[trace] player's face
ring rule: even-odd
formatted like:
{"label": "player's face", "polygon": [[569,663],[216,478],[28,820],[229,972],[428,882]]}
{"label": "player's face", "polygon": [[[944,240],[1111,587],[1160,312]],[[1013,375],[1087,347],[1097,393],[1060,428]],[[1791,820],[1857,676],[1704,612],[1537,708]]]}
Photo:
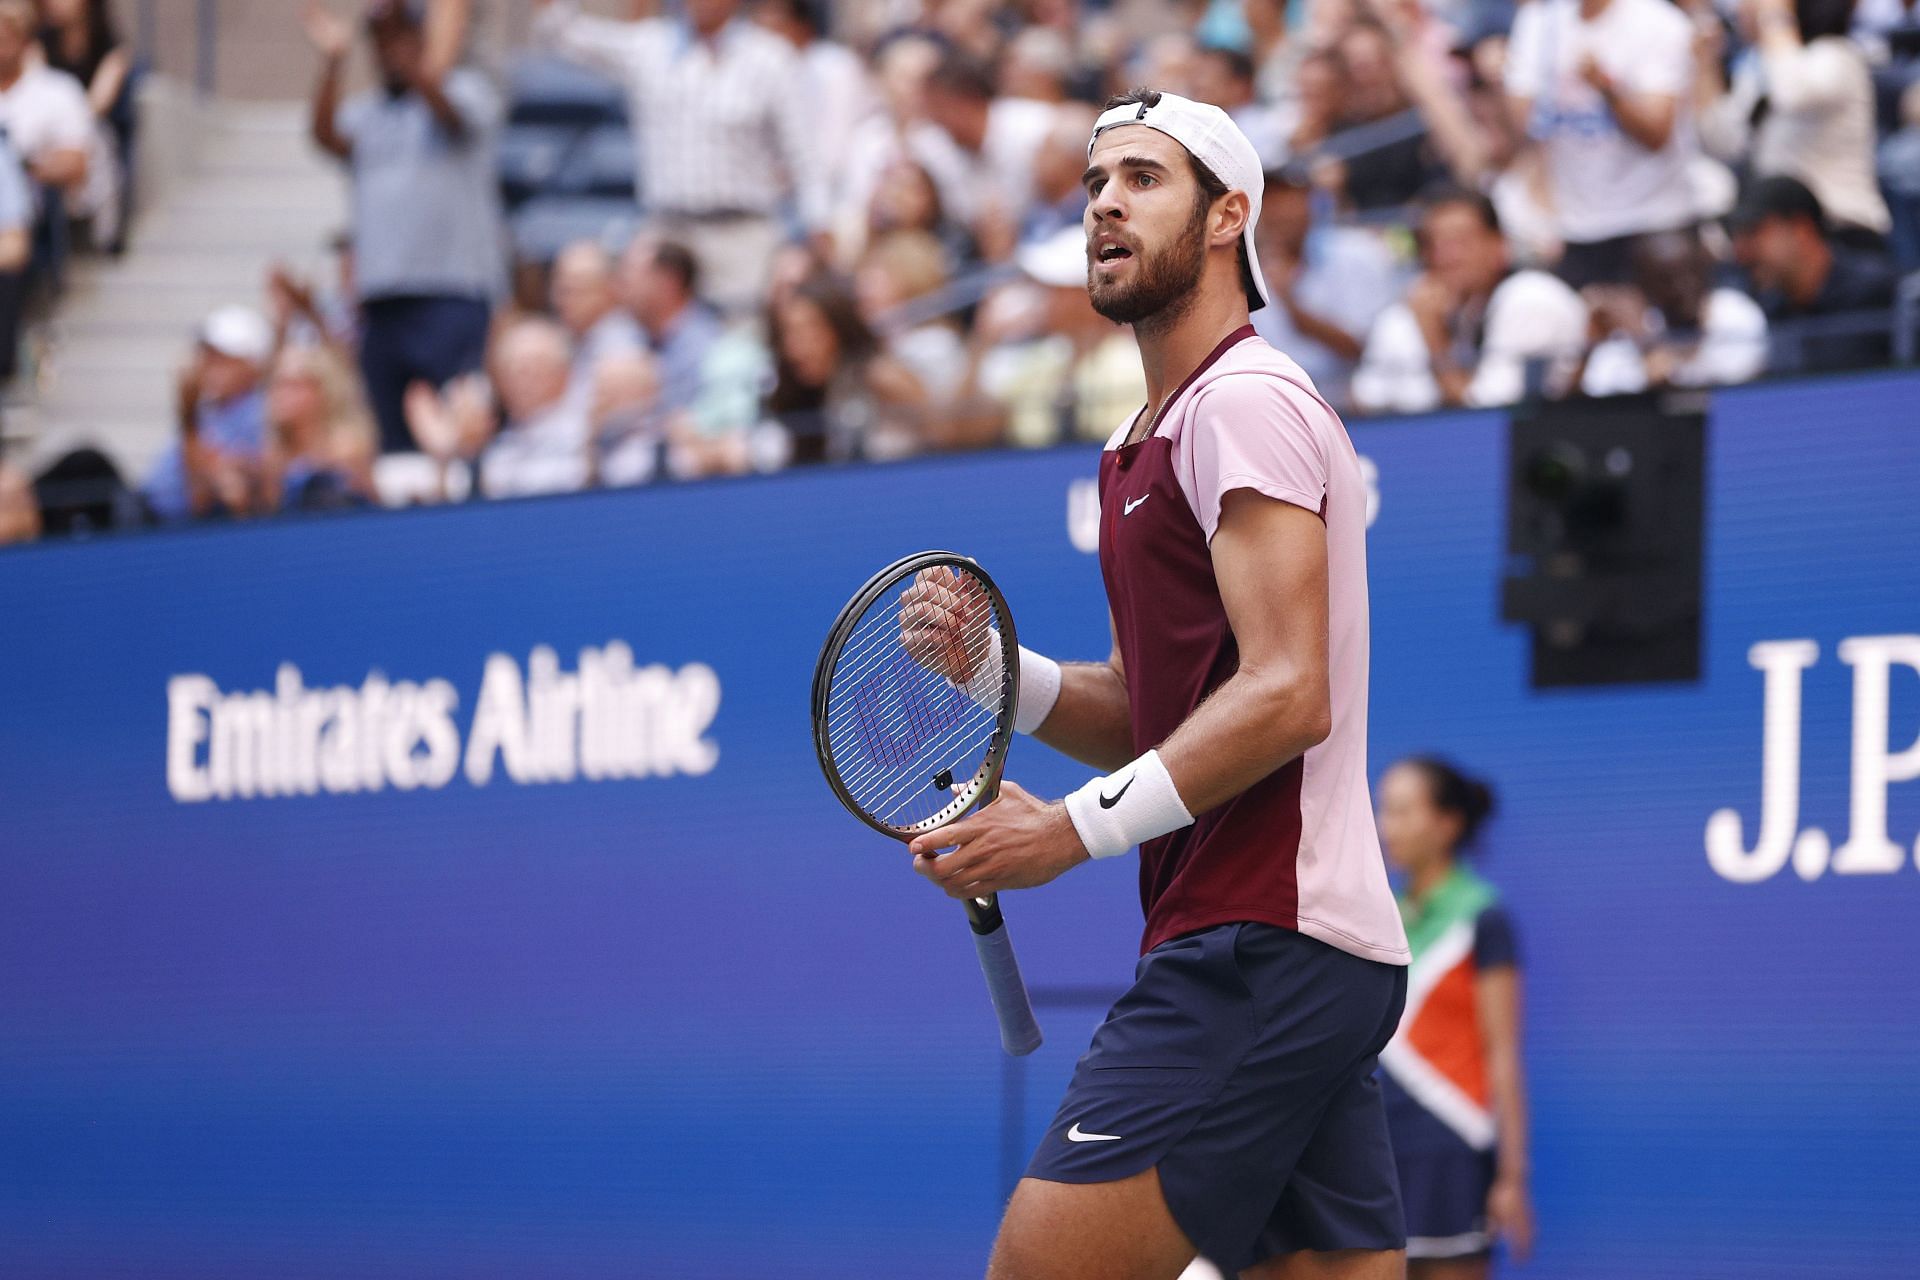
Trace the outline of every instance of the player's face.
{"label": "player's face", "polygon": [[1096,312],[1117,323],[1135,324],[1161,313],[1190,306],[1204,269],[1207,249],[1206,225],[1210,207],[1197,183],[1184,148],[1164,134],[1143,126],[1121,126],[1104,132],[1097,141],[1087,170],[1088,293]]}
{"label": "player's face", "polygon": [[1458,835],[1458,821],[1434,805],[1432,782],[1420,768],[1403,764],[1389,768],[1377,788],[1379,832],[1388,861],[1401,870],[1417,870],[1448,855]]}

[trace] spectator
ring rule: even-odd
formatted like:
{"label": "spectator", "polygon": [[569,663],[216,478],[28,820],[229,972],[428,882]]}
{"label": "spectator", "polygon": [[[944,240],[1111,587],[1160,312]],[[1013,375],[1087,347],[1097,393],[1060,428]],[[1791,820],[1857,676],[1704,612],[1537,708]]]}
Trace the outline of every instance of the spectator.
{"label": "spectator", "polygon": [[84,88],[72,75],[49,66],[37,49],[38,22],[31,0],[0,0],[0,128],[36,184],[78,198],[87,179],[89,153],[93,143],[93,119]]}
{"label": "spectator", "polygon": [[974,335],[967,380],[955,429],[959,444],[1002,440],[1029,448],[1074,440],[1103,440],[1147,399],[1145,378],[1131,334],[1094,311],[1087,290],[1087,239],[1084,229],[1072,228],[1022,250],[1017,261],[1028,283],[990,299]]}
{"label": "spectator", "polygon": [[654,18],[625,22],[581,15],[574,0],[543,0],[535,21],[536,38],[559,53],[613,75],[627,87],[650,213],[662,234],[687,244],[700,262],[704,294],[725,311],[739,315],[761,305],[772,258],[784,238],[782,198],[792,200],[801,223],[814,234],[827,230],[827,190],[814,134],[819,125],[805,96],[803,63],[787,40],[737,17],[740,0],[687,0],[684,19]]}
{"label": "spectator", "polygon": [[1056,108],[1054,123],[1034,157],[1034,197],[1026,213],[1021,235],[1022,245],[1044,241],[1065,227],[1080,227],[1088,200],[1080,179],[1087,162],[1086,143],[1098,114],[1093,107],[1083,104],[1068,104]]}
{"label": "spectator", "polygon": [[[918,231],[933,234],[942,243],[950,262],[967,267],[980,261],[979,247],[970,228],[948,215],[939,187],[926,167],[915,160],[902,158],[883,171],[873,191],[867,221],[859,240],[862,245],[899,231]],[[1080,149],[1084,169],[1084,141]]]}
{"label": "spectator", "polygon": [[883,352],[876,337],[862,318],[852,294],[829,276],[815,276],[777,306],[769,320],[777,377],[766,404],[767,413],[786,431],[793,463],[900,457],[915,450],[927,406],[924,390],[910,372]]}
{"label": "spectator", "polygon": [[1018,241],[1019,219],[1033,198],[1034,159],[1054,122],[1054,110],[1044,103],[994,97],[992,82],[984,68],[963,54],[947,55],[927,78],[925,96],[928,123],[914,129],[912,150],[940,187],[941,204],[971,228],[985,259],[998,262],[1011,254]]}
{"label": "spectator", "polygon": [[379,441],[353,371],[339,353],[319,346],[294,346],[283,349],[274,362],[265,397],[269,437],[266,466],[265,505],[268,510],[327,510],[371,505],[374,493],[372,470]]}
{"label": "spectator", "polygon": [[1252,143],[1264,164],[1271,167],[1283,162],[1287,148],[1283,122],[1276,111],[1259,100],[1255,90],[1256,67],[1252,58],[1240,49],[1208,47],[1200,50],[1194,59],[1192,82],[1195,99],[1224,109]]}
{"label": "spectator", "polygon": [[[1342,112],[1335,125],[1339,131],[1380,129],[1386,138],[1344,159],[1342,191],[1349,206],[1361,210],[1389,208],[1410,202],[1443,172],[1426,133],[1408,114],[1415,109],[1401,82],[1395,41],[1378,21],[1367,17],[1358,21],[1341,37],[1337,49],[1345,74]],[[1402,129],[1395,130],[1390,122],[1406,116]]]}
{"label": "spectator", "polygon": [[865,254],[853,281],[863,320],[876,332],[884,335],[884,349],[915,376],[934,402],[947,402],[957,390],[966,359],[964,342],[953,322],[941,316],[905,327],[888,328],[895,309],[937,293],[947,282],[945,255],[938,241],[924,232],[896,232],[874,243]]}
{"label": "spectator", "polygon": [[245,516],[258,509],[262,498],[260,466],[265,445],[265,401],[261,386],[263,372],[272,354],[273,335],[268,322],[253,309],[231,305],[213,312],[199,330],[193,355],[179,377],[178,392],[179,444],[161,455],[142,492],[149,512],[160,521],[173,521],[213,515]]}
{"label": "spectator", "polygon": [[[865,247],[872,208],[889,186],[888,173],[894,166],[910,161],[908,139],[914,128],[925,120],[925,82],[943,55],[938,44],[917,34],[891,38],[874,53],[875,76],[883,110],[862,122],[848,141],[844,185],[838,195],[833,220],[835,247],[844,261],[854,260]],[[921,181],[932,182],[922,169]]]}
{"label": "spectator", "polygon": [[593,401],[596,371],[609,357],[644,350],[647,338],[632,314],[620,306],[613,259],[596,241],[581,241],[567,246],[556,258],[552,269],[551,296],[553,310],[570,335],[575,353],[568,394],[583,410]]}
{"label": "spectator", "polygon": [[756,0],[754,20],[792,45],[799,57],[802,100],[808,104],[811,134],[819,150],[818,161],[825,192],[837,190],[845,178],[850,142],[860,124],[880,111],[880,102],[861,57],[845,46],[825,37],[825,0]]}
{"label": "spectator", "polygon": [[1715,263],[1697,234],[1671,231],[1642,237],[1633,248],[1634,282],[1627,286],[1591,286],[1588,291],[1596,346],[1588,358],[1581,386],[1590,395],[1633,393],[1652,387],[1704,387],[1742,383],[1761,375],[1767,364],[1766,318],[1754,300],[1734,287],[1712,285]]}
{"label": "spectator", "polygon": [[1688,166],[1699,150],[1691,126],[1692,27],[1668,0],[1537,0],[1520,6],[1504,64],[1511,108],[1543,148],[1564,249],[1559,274],[1575,287],[1630,278],[1630,244],[1636,235],[1691,226],[1699,216]]}
{"label": "spectator", "polygon": [[1737,260],[1746,272],[1773,331],[1772,369],[1789,372],[1823,372],[1885,365],[1891,361],[1890,310],[1898,280],[1888,257],[1851,247],[1833,239],[1822,207],[1811,191],[1795,178],[1776,176],[1755,182],[1731,217]]}
{"label": "spectator", "polygon": [[1328,49],[1309,54],[1301,60],[1297,75],[1297,97],[1296,110],[1287,142],[1288,155],[1296,161],[1307,161],[1318,148],[1328,140],[1339,126],[1346,103],[1346,72],[1344,63],[1337,54]]}
{"label": "spectator", "polygon": [[1066,101],[1075,69],[1073,49],[1065,34],[1055,29],[1031,26],[1023,29],[1007,42],[998,77],[1000,95],[1005,98],[1030,100],[1057,106]]}
{"label": "spectator", "polygon": [[0,546],[33,541],[42,533],[41,515],[31,481],[25,472],[0,459]]}
{"label": "spectator", "polygon": [[90,217],[94,243],[117,249],[123,242],[125,159],[130,152],[132,117],[130,86],[132,63],[131,53],[117,35],[108,0],[40,0],[43,23],[39,38],[49,66],[72,75],[83,87],[95,122],[86,186],[77,210]]}
{"label": "spectator", "polygon": [[1729,163],[1749,156],[1755,176],[1785,175],[1799,179],[1813,191],[1827,211],[1834,238],[1863,249],[1884,249],[1892,219],[1875,177],[1875,96],[1870,69],[1862,50],[1847,37],[1854,0],[1744,0],[1739,11],[1743,33],[1753,46],[1737,59],[1731,88],[1722,72],[1717,38],[1723,30],[1716,16],[1705,21],[1697,86],[1703,142]]}
{"label": "spectator", "polygon": [[426,58],[424,12],[415,0],[376,0],[368,10],[367,25],[381,86],[341,103],[344,64],[353,38],[347,24],[317,5],[307,13],[306,28],[324,63],[312,104],[311,136],[322,149],[349,164],[352,176],[353,261],[363,318],[360,364],[385,451],[412,448],[403,405],[407,387],[419,379],[439,385],[482,366],[491,308],[505,286],[504,237],[493,154],[503,109],[487,79],[472,68],[448,68]]}
{"label": "spectator", "polygon": [[1486,196],[1448,187],[1425,198],[1419,231],[1424,269],[1402,301],[1386,309],[1374,326],[1351,384],[1355,405],[1368,412],[1419,412],[1445,405],[1493,406],[1513,403],[1533,389],[1555,396],[1569,390],[1587,339],[1588,311],[1578,295],[1563,282],[1539,270],[1513,271],[1496,213]]}
{"label": "spectator", "polygon": [[21,323],[27,295],[32,248],[33,194],[29,179],[11,145],[0,134],[0,388],[10,382],[17,369]]}
{"label": "spectator", "polygon": [[701,392],[705,360],[724,328],[719,316],[697,296],[700,269],[689,247],[670,241],[639,240],[630,245],[623,256],[621,287],[627,307],[643,328],[659,367],[661,410],[669,415],[690,408]]}
{"label": "spectator", "polygon": [[662,453],[667,444],[659,404],[660,380],[657,362],[644,349],[614,351],[596,367],[589,417],[591,440],[589,455],[592,483],[609,486],[628,486],[646,483],[660,476]]}
{"label": "spectator", "polygon": [[1314,223],[1315,194],[1305,175],[1296,169],[1268,173],[1256,235],[1261,266],[1269,286],[1273,304],[1251,314],[1255,329],[1271,345],[1296,360],[1323,396],[1336,404],[1348,403],[1351,374],[1375,320],[1401,294],[1402,280],[1391,255],[1376,236],[1361,229]]}
{"label": "spectator", "polygon": [[335,259],[335,283],[330,287],[319,287],[278,261],[269,267],[266,286],[270,315],[276,334],[276,349],[289,345],[326,345],[350,359],[356,359],[359,346],[358,308],[356,304],[351,235],[334,236],[329,243]]}
{"label": "spectator", "polygon": [[585,486],[589,470],[587,409],[568,400],[573,355],[566,330],[556,322],[538,317],[515,320],[501,329],[489,359],[494,396],[491,404],[479,379],[462,378],[441,394],[422,381],[409,388],[406,411],[421,451],[448,468],[456,461],[477,461],[481,492],[492,499],[573,491]]}

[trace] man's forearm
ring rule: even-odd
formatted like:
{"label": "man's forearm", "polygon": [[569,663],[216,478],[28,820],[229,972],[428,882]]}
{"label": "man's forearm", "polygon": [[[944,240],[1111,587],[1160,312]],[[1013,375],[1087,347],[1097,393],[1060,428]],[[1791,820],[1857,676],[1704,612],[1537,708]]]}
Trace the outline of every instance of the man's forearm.
{"label": "man's forearm", "polygon": [[1286,672],[1251,671],[1243,668],[1216,691],[1157,749],[1188,811],[1196,816],[1225,803],[1324,740],[1331,730],[1330,698],[1326,686]]}
{"label": "man's forearm", "polygon": [[1083,763],[1107,770],[1118,768],[1134,757],[1129,700],[1123,677],[1110,663],[1062,664],[1060,691],[1051,712],[1032,736],[1047,745]]}
{"label": "man's forearm", "polygon": [[348,154],[348,147],[337,131],[335,123],[339,102],[344,58],[329,57],[324,60],[319,80],[314,91],[310,119],[310,134],[316,145],[331,154],[343,158]]}

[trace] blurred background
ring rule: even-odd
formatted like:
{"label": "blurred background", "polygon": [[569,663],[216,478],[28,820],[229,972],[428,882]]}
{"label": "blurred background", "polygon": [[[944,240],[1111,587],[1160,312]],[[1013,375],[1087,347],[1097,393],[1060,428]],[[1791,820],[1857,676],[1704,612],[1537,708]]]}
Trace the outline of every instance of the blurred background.
{"label": "blurred background", "polygon": [[[1099,102],[1138,84],[1228,109],[1267,161],[1260,255],[1275,301],[1253,320],[1343,412],[1372,483],[1373,767],[1437,751],[1492,784],[1500,805],[1469,858],[1503,892],[1524,956],[1535,1251],[1495,1272],[1576,1278],[1900,1276],[1920,1254],[1907,1203],[1920,1178],[1915,928],[1920,629],[1910,589],[1920,540],[1920,7],[1902,0],[1211,0],[686,0],[682,6],[558,0],[0,0],[0,909],[0,1276],[977,1276],[1004,1196],[1137,949],[1132,872],[1106,864],[1008,904],[1050,1042],[1033,1060],[1003,1060],[958,914],[834,804],[810,756],[805,688],[834,610],[882,562],[931,545],[975,554],[1004,586],[1025,642],[1064,659],[1104,655],[1094,450],[1145,397],[1133,340],[1087,306],[1079,176]],[[1023,742],[1009,776],[1057,796],[1082,772]]]}

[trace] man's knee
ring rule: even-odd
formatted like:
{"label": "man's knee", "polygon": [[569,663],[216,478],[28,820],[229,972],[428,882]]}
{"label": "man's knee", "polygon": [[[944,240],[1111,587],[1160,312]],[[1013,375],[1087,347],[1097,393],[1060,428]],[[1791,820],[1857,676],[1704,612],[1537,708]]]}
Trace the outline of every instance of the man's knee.
{"label": "man's knee", "polygon": [[1149,1169],[1131,1177],[1107,1183],[1070,1184],[1023,1178],[1010,1202],[989,1265],[988,1280],[1175,1280],[1196,1253],[1166,1207],[1156,1170]]}

